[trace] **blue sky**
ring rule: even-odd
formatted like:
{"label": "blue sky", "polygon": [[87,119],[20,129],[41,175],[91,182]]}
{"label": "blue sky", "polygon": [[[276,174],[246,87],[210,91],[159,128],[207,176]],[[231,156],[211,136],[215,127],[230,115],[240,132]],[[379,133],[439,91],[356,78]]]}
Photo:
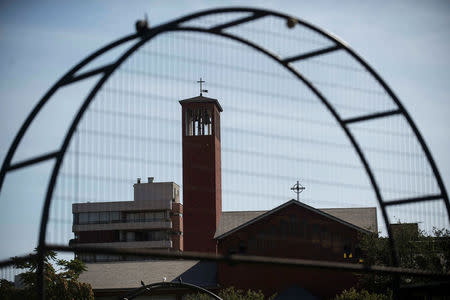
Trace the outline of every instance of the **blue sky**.
{"label": "blue sky", "polygon": [[[0,156],[2,161],[15,134],[27,114],[39,99],[59,77],[80,60],[106,43],[133,32],[135,21],[147,13],[151,24],[158,24],[201,9],[228,6],[250,6],[265,8],[287,13],[310,22],[338,36],[345,41],[375,68],[399,97],[413,118],[424,137],[438,165],[447,187],[450,181],[450,160],[449,156],[450,142],[448,135],[450,108],[449,101],[450,55],[450,5],[448,1],[374,1],[370,2],[352,1],[139,1],[128,2],[122,1],[75,1],[70,3],[58,1],[2,1],[0,7]],[[27,204],[27,200],[37,193],[34,188],[24,189],[16,202],[6,196],[11,194],[2,191],[0,199],[13,209]],[[17,237],[16,249],[6,249],[4,242],[0,248],[0,260],[11,253],[26,252],[30,241],[20,243],[21,237]],[[29,224],[36,224],[40,214],[38,207],[24,217],[29,220]],[[34,178],[34,186],[42,185],[46,180]],[[7,227],[3,226],[0,239],[8,234]],[[17,180],[28,181],[16,173]],[[5,221],[2,225],[12,225]]]}

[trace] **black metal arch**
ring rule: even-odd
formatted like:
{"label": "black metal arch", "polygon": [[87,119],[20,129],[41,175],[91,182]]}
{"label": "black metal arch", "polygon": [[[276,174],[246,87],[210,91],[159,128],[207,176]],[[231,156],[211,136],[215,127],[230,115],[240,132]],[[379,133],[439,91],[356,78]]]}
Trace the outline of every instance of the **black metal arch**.
{"label": "black metal arch", "polygon": [[[48,186],[42,213],[38,246],[38,254],[41,258],[41,262],[38,267],[38,274],[43,275],[43,259],[46,246],[45,240],[50,206],[54,188],[64,157],[74,133],[83,115],[102,86],[124,61],[142,46],[157,35],[173,31],[185,31],[212,34],[233,40],[246,45],[274,60],[295,76],[317,96],[345,132],[361,161],[369,178],[382,212],[389,237],[393,262],[395,266],[399,266],[389,223],[389,218],[386,210],[386,206],[441,199],[444,201],[449,219],[450,219],[450,206],[448,196],[440,174],[428,148],[417,127],[400,101],[387,84],[365,61],[348,46],[337,38],[309,23],[284,14],[261,9],[243,8],[219,8],[192,14],[153,28],[140,28],[137,34],[132,34],[116,41],[100,49],[83,60],[57,81],[32,110],[15,137],[0,170],[0,191],[7,173],[14,170],[52,159],[56,160]],[[379,187],[370,165],[356,139],[348,128],[349,124],[388,117],[394,115],[403,115],[416,137],[430,165],[441,194],[426,195],[419,197],[393,200],[388,202],[384,202]],[[363,66],[384,89],[395,104],[398,109],[346,119],[341,117],[333,106],[313,83],[292,67],[290,63],[335,51],[345,51]],[[19,144],[35,117],[56,91],[61,87],[99,74],[103,75],[88,95],[76,115],[69,129],[59,150],[17,163],[11,164],[12,159],[17,149]],[[286,20],[288,27],[299,25],[309,28],[332,42],[333,46],[285,58],[281,58],[258,45],[240,37],[222,31],[226,29],[267,16],[273,16]],[[189,26],[184,28],[181,23],[208,15],[237,12],[245,12],[251,15],[209,28],[204,28]],[[113,63],[79,74],[80,70],[91,62],[105,53],[125,43],[134,40],[138,41]],[[39,285],[42,291],[43,285],[42,276],[40,278]]]}
{"label": "black metal arch", "polygon": [[186,288],[193,291],[197,292],[201,292],[206,294],[218,300],[222,300],[222,298],[208,290],[197,285],[183,282],[181,280],[178,282],[161,282],[145,285],[144,285],[142,281],[143,286],[135,290],[121,298],[123,300],[129,300],[133,299],[146,292],[151,292],[159,289],[166,288]]}

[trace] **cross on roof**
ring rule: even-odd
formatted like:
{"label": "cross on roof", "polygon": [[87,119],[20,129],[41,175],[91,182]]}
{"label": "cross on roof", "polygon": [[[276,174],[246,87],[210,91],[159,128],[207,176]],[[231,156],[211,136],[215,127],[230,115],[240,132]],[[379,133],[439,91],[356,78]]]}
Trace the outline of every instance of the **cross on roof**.
{"label": "cross on roof", "polygon": [[200,96],[202,96],[202,92],[208,93],[208,90],[204,89],[206,90],[202,89],[202,83],[205,83],[205,80],[204,82],[200,76],[200,80],[196,82],[200,84]]}
{"label": "cross on roof", "polygon": [[297,183],[290,189],[293,190],[297,195],[297,201],[299,201],[299,194],[305,190],[305,187],[300,184],[298,180]]}

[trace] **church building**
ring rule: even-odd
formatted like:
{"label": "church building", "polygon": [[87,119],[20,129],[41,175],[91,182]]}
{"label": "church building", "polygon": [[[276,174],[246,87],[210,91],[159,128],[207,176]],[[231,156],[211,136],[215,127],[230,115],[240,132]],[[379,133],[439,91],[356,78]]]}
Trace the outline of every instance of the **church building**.
{"label": "church building", "polygon": [[[178,187],[175,183],[167,183],[174,195],[172,200],[169,194],[163,199],[152,190],[157,185],[150,185],[139,194],[140,204],[147,212],[162,211],[160,224],[147,224],[137,230],[143,232],[140,236],[152,236],[151,231],[165,232],[163,237],[172,243],[152,243],[173,251],[189,251],[225,254],[237,254],[356,263],[361,262],[358,244],[359,235],[378,232],[376,207],[317,209],[295,200],[290,200],[268,211],[244,211],[222,212],[220,115],[223,110],[218,100],[201,95],[180,101],[182,115],[183,205],[177,199]],[[147,261],[138,264],[139,268],[151,270],[152,278],[168,278],[175,281],[189,273],[197,284],[213,290],[231,286],[242,289],[262,290],[267,296],[277,293],[277,299],[289,299],[293,298],[316,299],[332,297],[344,289],[355,285],[358,279],[354,274],[346,272],[261,265],[214,263],[205,264],[201,262]],[[90,282],[97,295],[109,295],[107,291],[125,292],[134,288],[132,283],[121,287],[120,280],[135,273],[129,265],[120,267],[120,262],[109,262],[101,266],[97,264],[88,264],[88,271],[82,274],[80,280]],[[76,231],[81,215],[76,215],[87,209],[88,204],[74,204],[74,230],[80,244],[84,236]],[[126,227],[127,217],[117,220],[113,227],[127,231]],[[109,274],[98,276],[102,269],[109,269]],[[150,283],[144,278],[136,278],[136,289],[140,280]],[[174,293],[173,299],[181,298],[180,294]],[[161,263],[166,264],[167,268],[162,267]],[[131,268],[127,276],[126,269]],[[95,207],[102,207],[97,202]]]}

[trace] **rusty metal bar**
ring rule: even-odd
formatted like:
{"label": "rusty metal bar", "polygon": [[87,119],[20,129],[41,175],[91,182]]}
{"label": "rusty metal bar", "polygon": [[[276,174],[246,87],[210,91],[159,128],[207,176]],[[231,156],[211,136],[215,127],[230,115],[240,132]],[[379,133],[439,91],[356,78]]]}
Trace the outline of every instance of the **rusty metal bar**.
{"label": "rusty metal bar", "polygon": [[179,259],[200,260],[222,262],[233,264],[241,263],[262,264],[292,267],[298,267],[318,269],[337,270],[352,272],[386,274],[407,275],[423,277],[436,277],[450,279],[450,273],[442,273],[397,267],[377,266],[370,266],[362,264],[347,263],[301,259],[296,259],[243,255],[226,255],[195,252],[172,252],[157,250],[129,249],[105,247],[90,247],[57,245],[51,244],[47,244],[45,249],[49,250],[65,252],[111,254],[116,254],[169,259]]}

